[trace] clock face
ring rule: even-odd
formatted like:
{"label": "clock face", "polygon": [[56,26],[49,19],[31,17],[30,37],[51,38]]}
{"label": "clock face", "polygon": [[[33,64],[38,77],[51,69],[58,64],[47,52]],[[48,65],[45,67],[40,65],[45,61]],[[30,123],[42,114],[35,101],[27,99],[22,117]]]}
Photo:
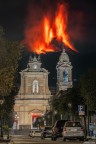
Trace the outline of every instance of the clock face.
{"label": "clock face", "polygon": [[33,66],[34,69],[37,69],[37,65],[35,63]]}

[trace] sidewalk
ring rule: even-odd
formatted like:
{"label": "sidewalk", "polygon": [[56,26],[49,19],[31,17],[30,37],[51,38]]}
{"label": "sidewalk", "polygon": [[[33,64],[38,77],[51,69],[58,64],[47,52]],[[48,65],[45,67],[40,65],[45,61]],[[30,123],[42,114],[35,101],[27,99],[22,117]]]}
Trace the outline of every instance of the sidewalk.
{"label": "sidewalk", "polygon": [[83,144],[96,144],[96,137],[92,137],[88,136],[87,137]]}

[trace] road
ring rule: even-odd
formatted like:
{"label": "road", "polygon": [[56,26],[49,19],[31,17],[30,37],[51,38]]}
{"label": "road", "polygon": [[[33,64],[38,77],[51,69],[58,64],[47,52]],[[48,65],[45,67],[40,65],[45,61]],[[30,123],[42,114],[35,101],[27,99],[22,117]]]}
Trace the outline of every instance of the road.
{"label": "road", "polygon": [[28,136],[12,136],[12,142],[9,144],[83,144],[85,143],[78,140],[74,140],[68,141],[69,140],[65,141],[62,141],[62,138],[60,138],[55,141],[53,141],[49,138],[47,138],[43,140],[40,139],[42,138],[32,138]]}

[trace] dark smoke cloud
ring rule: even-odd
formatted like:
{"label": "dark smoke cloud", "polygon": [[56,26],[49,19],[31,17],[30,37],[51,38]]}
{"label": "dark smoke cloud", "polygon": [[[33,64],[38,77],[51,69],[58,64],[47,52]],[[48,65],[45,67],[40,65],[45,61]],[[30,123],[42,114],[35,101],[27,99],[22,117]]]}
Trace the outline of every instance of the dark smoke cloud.
{"label": "dark smoke cloud", "polygon": [[[77,42],[92,43],[94,43],[96,39],[96,31],[95,33],[96,29],[95,27],[96,23],[95,17],[96,15],[96,5],[92,4],[90,6],[90,3],[84,2],[82,2],[81,5],[77,6],[78,7],[73,8],[72,5],[70,6],[69,17],[69,27],[68,25],[69,30],[68,28],[69,33],[74,41]],[[73,9],[71,9],[72,7]]]}

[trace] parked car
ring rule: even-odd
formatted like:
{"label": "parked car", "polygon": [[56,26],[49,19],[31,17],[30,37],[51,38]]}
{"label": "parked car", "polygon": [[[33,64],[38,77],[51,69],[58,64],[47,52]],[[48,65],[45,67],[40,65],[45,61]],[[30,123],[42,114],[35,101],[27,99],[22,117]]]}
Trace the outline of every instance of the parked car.
{"label": "parked car", "polygon": [[34,129],[29,132],[29,136],[33,138],[36,137],[41,137],[41,130],[39,129]]}
{"label": "parked car", "polygon": [[85,136],[83,127],[82,126],[80,122],[76,121],[69,121],[65,122],[65,124],[63,128],[62,137],[63,135],[63,141],[65,141],[67,139],[78,139],[84,141]]}
{"label": "parked car", "polygon": [[44,126],[46,127],[42,130],[41,135],[41,139],[47,138],[51,138],[52,136],[52,126]]}
{"label": "parked car", "polygon": [[67,120],[60,120],[56,121],[52,129],[53,136],[54,138],[61,137],[62,137],[62,135],[63,127],[66,121],[69,121]]}

